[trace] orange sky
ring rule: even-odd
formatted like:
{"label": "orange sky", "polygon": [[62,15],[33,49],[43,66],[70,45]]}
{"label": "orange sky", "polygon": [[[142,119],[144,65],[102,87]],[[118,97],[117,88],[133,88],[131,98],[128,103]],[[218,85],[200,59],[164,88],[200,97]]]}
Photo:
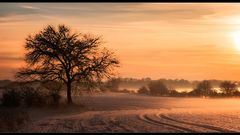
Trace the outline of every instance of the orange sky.
{"label": "orange sky", "polygon": [[233,80],[240,80],[240,3],[214,3],[210,4],[190,3],[183,4],[177,3],[173,4],[161,3],[123,3],[119,4],[107,3],[37,3],[1,3],[0,8],[0,79],[12,79],[13,75],[17,68],[23,64],[23,49],[25,38],[30,34],[36,33],[48,24],[58,25],[59,24],[65,24],[72,28],[73,31],[85,33],[90,33],[103,36],[106,46],[115,52],[121,62],[121,67],[117,70],[119,77],[132,77],[136,78],[149,77],[153,79],[164,78],[182,78],[192,80],[212,79]]}

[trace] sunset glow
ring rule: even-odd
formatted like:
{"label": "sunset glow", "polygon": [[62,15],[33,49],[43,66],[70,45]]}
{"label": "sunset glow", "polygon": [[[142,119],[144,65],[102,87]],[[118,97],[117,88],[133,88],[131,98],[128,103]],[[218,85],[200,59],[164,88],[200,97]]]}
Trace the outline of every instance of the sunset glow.
{"label": "sunset glow", "polygon": [[192,80],[212,79],[235,80],[240,80],[240,4],[236,3],[227,3],[223,4],[219,3],[189,3],[185,4],[149,3],[122,3],[120,4],[106,3],[12,3],[2,3],[0,6],[0,67],[0,79],[13,79],[14,73],[17,69],[23,65],[24,51],[24,43],[28,35],[37,33],[48,24],[56,25],[60,24],[64,24],[72,28],[73,32],[88,33],[102,36],[105,42],[104,46],[115,52],[121,63],[117,71],[119,77],[131,77],[135,78],[150,77],[153,79],[164,78],[182,78]]}
{"label": "sunset glow", "polygon": [[240,50],[240,31],[238,31],[234,33],[233,36],[236,46],[236,48]]}

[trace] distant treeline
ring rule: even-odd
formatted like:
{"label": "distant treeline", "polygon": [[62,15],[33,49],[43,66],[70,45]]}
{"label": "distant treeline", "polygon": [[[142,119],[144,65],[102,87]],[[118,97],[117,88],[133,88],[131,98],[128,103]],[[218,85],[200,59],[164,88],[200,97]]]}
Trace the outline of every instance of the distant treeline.
{"label": "distant treeline", "polygon": [[[192,88],[192,89],[197,87],[197,86],[201,81],[198,80],[192,81],[187,80],[183,79],[164,79],[153,80],[150,78],[144,78],[140,79],[132,78],[113,78],[109,80],[106,83],[114,85],[115,90],[117,87],[120,88],[137,88],[137,89],[144,86],[147,86],[150,82],[155,81],[160,81],[166,85],[169,89],[186,88]],[[220,84],[225,81],[229,81],[227,80],[208,80],[211,84],[211,86],[215,88],[218,87],[219,87]],[[233,82],[236,82],[237,87],[239,86],[240,82],[236,81]]]}
{"label": "distant treeline", "polygon": [[[148,77],[146,78],[137,79],[135,78],[123,78],[117,77],[119,78],[112,78],[104,82],[104,84],[113,85],[112,87],[116,89],[127,88],[134,88],[139,89],[140,87],[147,86],[150,82],[155,81],[160,81],[164,83],[169,89],[188,88],[196,88],[197,86],[201,81],[202,80],[195,80],[191,81],[183,79],[167,79],[163,78],[155,80]],[[219,85],[223,82],[226,81],[231,81],[229,80],[218,80],[212,79],[214,80],[208,80],[211,84],[211,86],[215,88],[220,86]],[[12,82],[14,82],[10,80],[0,80],[0,88],[11,83]],[[236,83],[237,87],[240,87],[240,81],[232,81]]]}
{"label": "distant treeline", "polygon": [[[136,78],[112,78],[108,80],[99,85],[95,90],[105,91],[120,92],[132,92],[136,93],[149,95],[164,96],[240,96],[240,93],[238,89],[240,83],[238,81],[218,80],[211,80],[195,81],[191,81],[183,79],[163,79],[153,80],[150,78],[134,79]],[[14,84],[13,81],[7,80],[0,80],[0,89],[5,87],[6,86],[10,85],[12,86]],[[192,90],[188,91],[180,91],[176,90],[179,88],[189,88]],[[81,87],[78,88],[82,90],[80,91],[85,91],[86,89],[87,88]],[[137,91],[132,91],[127,88],[133,88],[133,86],[136,90]],[[15,81],[16,85],[21,85]],[[28,82],[23,82],[26,83]]]}
{"label": "distant treeline", "polygon": [[9,80],[0,80],[0,88],[2,88],[8,85],[13,81]]}
{"label": "distant treeline", "polygon": [[[138,85],[139,87],[137,91],[137,93],[150,95],[169,96],[240,96],[240,92],[238,90],[239,84],[240,83],[236,81],[220,80],[212,80],[194,81],[190,81],[182,79],[164,79],[152,80],[149,78],[138,79],[128,78],[113,78],[104,83],[102,90],[109,90],[117,92],[127,92],[130,90],[126,89],[119,89],[119,87],[124,85],[129,87]],[[191,91],[187,91],[181,92],[177,91],[176,88],[186,88],[188,87],[193,89]]]}

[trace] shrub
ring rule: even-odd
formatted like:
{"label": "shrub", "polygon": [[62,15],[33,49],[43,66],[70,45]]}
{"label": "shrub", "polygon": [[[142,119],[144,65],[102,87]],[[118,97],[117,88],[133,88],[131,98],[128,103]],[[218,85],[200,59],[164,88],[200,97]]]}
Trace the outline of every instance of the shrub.
{"label": "shrub", "polygon": [[60,91],[61,93],[62,84],[57,82],[49,81],[50,82],[43,83],[43,85],[47,90],[46,96],[47,96],[49,102],[47,102],[51,105],[55,105],[53,106],[58,105],[59,105],[59,103],[61,98]]}
{"label": "shrub", "polygon": [[46,94],[45,94],[42,92],[41,92],[39,88],[35,89],[31,87],[25,86],[23,89],[23,100],[26,106],[27,105],[28,107],[35,106],[44,106],[42,105],[46,104],[47,98],[46,99]]}
{"label": "shrub", "polygon": [[239,97],[240,96],[240,92],[238,90],[234,92],[233,91],[233,95],[237,97]]}
{"label": "shrub", "polygon": [[59,91],[49,91],[48,95],[47,95],[49,99],[49,104],[51,105],[55,105],[53,106],[58,105],[59,105],[59,104],[61,97]]}
{"label": "shrub", "polygon": [[16,107],[20,106],[21,102],[21,93],[18,91],[12,88],[7,88],[6,91],[3,92],[2,98],[1,102],[2,100],[2,105],[8,107]]}
{"label": "shrub", "polygon": [[139,87],[138,93],[141,94],[149,94],[149,90],[144,86],[140,88]]}
{"label": "shrub", "polygon": [[130,90],[126,89],[124,89],[118,92],[126,93],[130,93]]}
{"label": "shrub", "polygon": [[16,107],[21,105],[21,103],[22,103],[28,107],[36,106],[40,107],[48,104],[53,105],[58,105],[60,101],[61,97],[60,94],[61,86],[51,82],[47,84],[48,86],[45,85],[46,90],[45,88],[41,87],[34,88],[28,85],[22,85],[18,91],[14,88],[9,87],[6,90],[3,94],[3,96],[1,100],[3,106]]}

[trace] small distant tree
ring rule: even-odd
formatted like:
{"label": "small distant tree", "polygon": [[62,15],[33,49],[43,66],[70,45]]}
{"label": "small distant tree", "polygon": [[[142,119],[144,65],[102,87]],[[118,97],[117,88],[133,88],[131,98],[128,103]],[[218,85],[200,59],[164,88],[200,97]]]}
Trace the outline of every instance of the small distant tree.
{"label": "small distant tree", "polygon": [[160,96],[168,94],[168,89],[166,85],[161,81],[157,80],[158,81],[151,81],[148,85],[148,89],[149,87],[150,94],[155,95],[162,95]]}
{"label": "small distant tree", "polygon": [[141,94],[147,94],[145,95],[149,94],[149,91],[146,86],[143,86],[139,88],[138,93]]}
{"label": "small distant tree", "polygon": [[237,84],[234,82],[229,81],[225,81],[220,84],[221,91],[222,89],[223,94],[227,95],[231,95],[232,96],[235,91],[236,93],[237,89]]}
{"label": "small distant tree", "polygon": [[116,78],[112,78],[110,79],[105,83],[105,87],[109,90],[114,92],[119,91],[120,79]]}
{"label": "small distant tree", "polygon": [[191,92],[189,93],[197,96],[210,96],[210,95],[212,92],[212,87],[209,81],[205,80],[203,80],[203,81],[199,83],[195,89]]}
{"label": "small distant tree", "polygon": [[233,91],[233,95],[239,97],[240,96],[240,92],[238,90],[234,92]]}
{"label": "small distant tree", "polygon": [[59,81],[64,83],[67,87],[67,98],[68,104],[72,104],[72,84],[77,82],[83,84],[90,86],[96,86],[92,84],[98,84],[102,79],[106,77],[108,78],[113,75],[113,67],[117,67],[119,63],[118,59],[115,58],[114,53],[110,51],[105,48],[101,48],[102,42],[101,37],[96,37],[88,34],[84,34],[72,33],[69,28],[64,25],[60,25],[56,28],[50,25],[49,25],[34,36],[29,36],[26,40],[25,48],[27,52],[25,56],[26,67],[21,69],[15,76],[22,79],[35,80],[42,80]]}

